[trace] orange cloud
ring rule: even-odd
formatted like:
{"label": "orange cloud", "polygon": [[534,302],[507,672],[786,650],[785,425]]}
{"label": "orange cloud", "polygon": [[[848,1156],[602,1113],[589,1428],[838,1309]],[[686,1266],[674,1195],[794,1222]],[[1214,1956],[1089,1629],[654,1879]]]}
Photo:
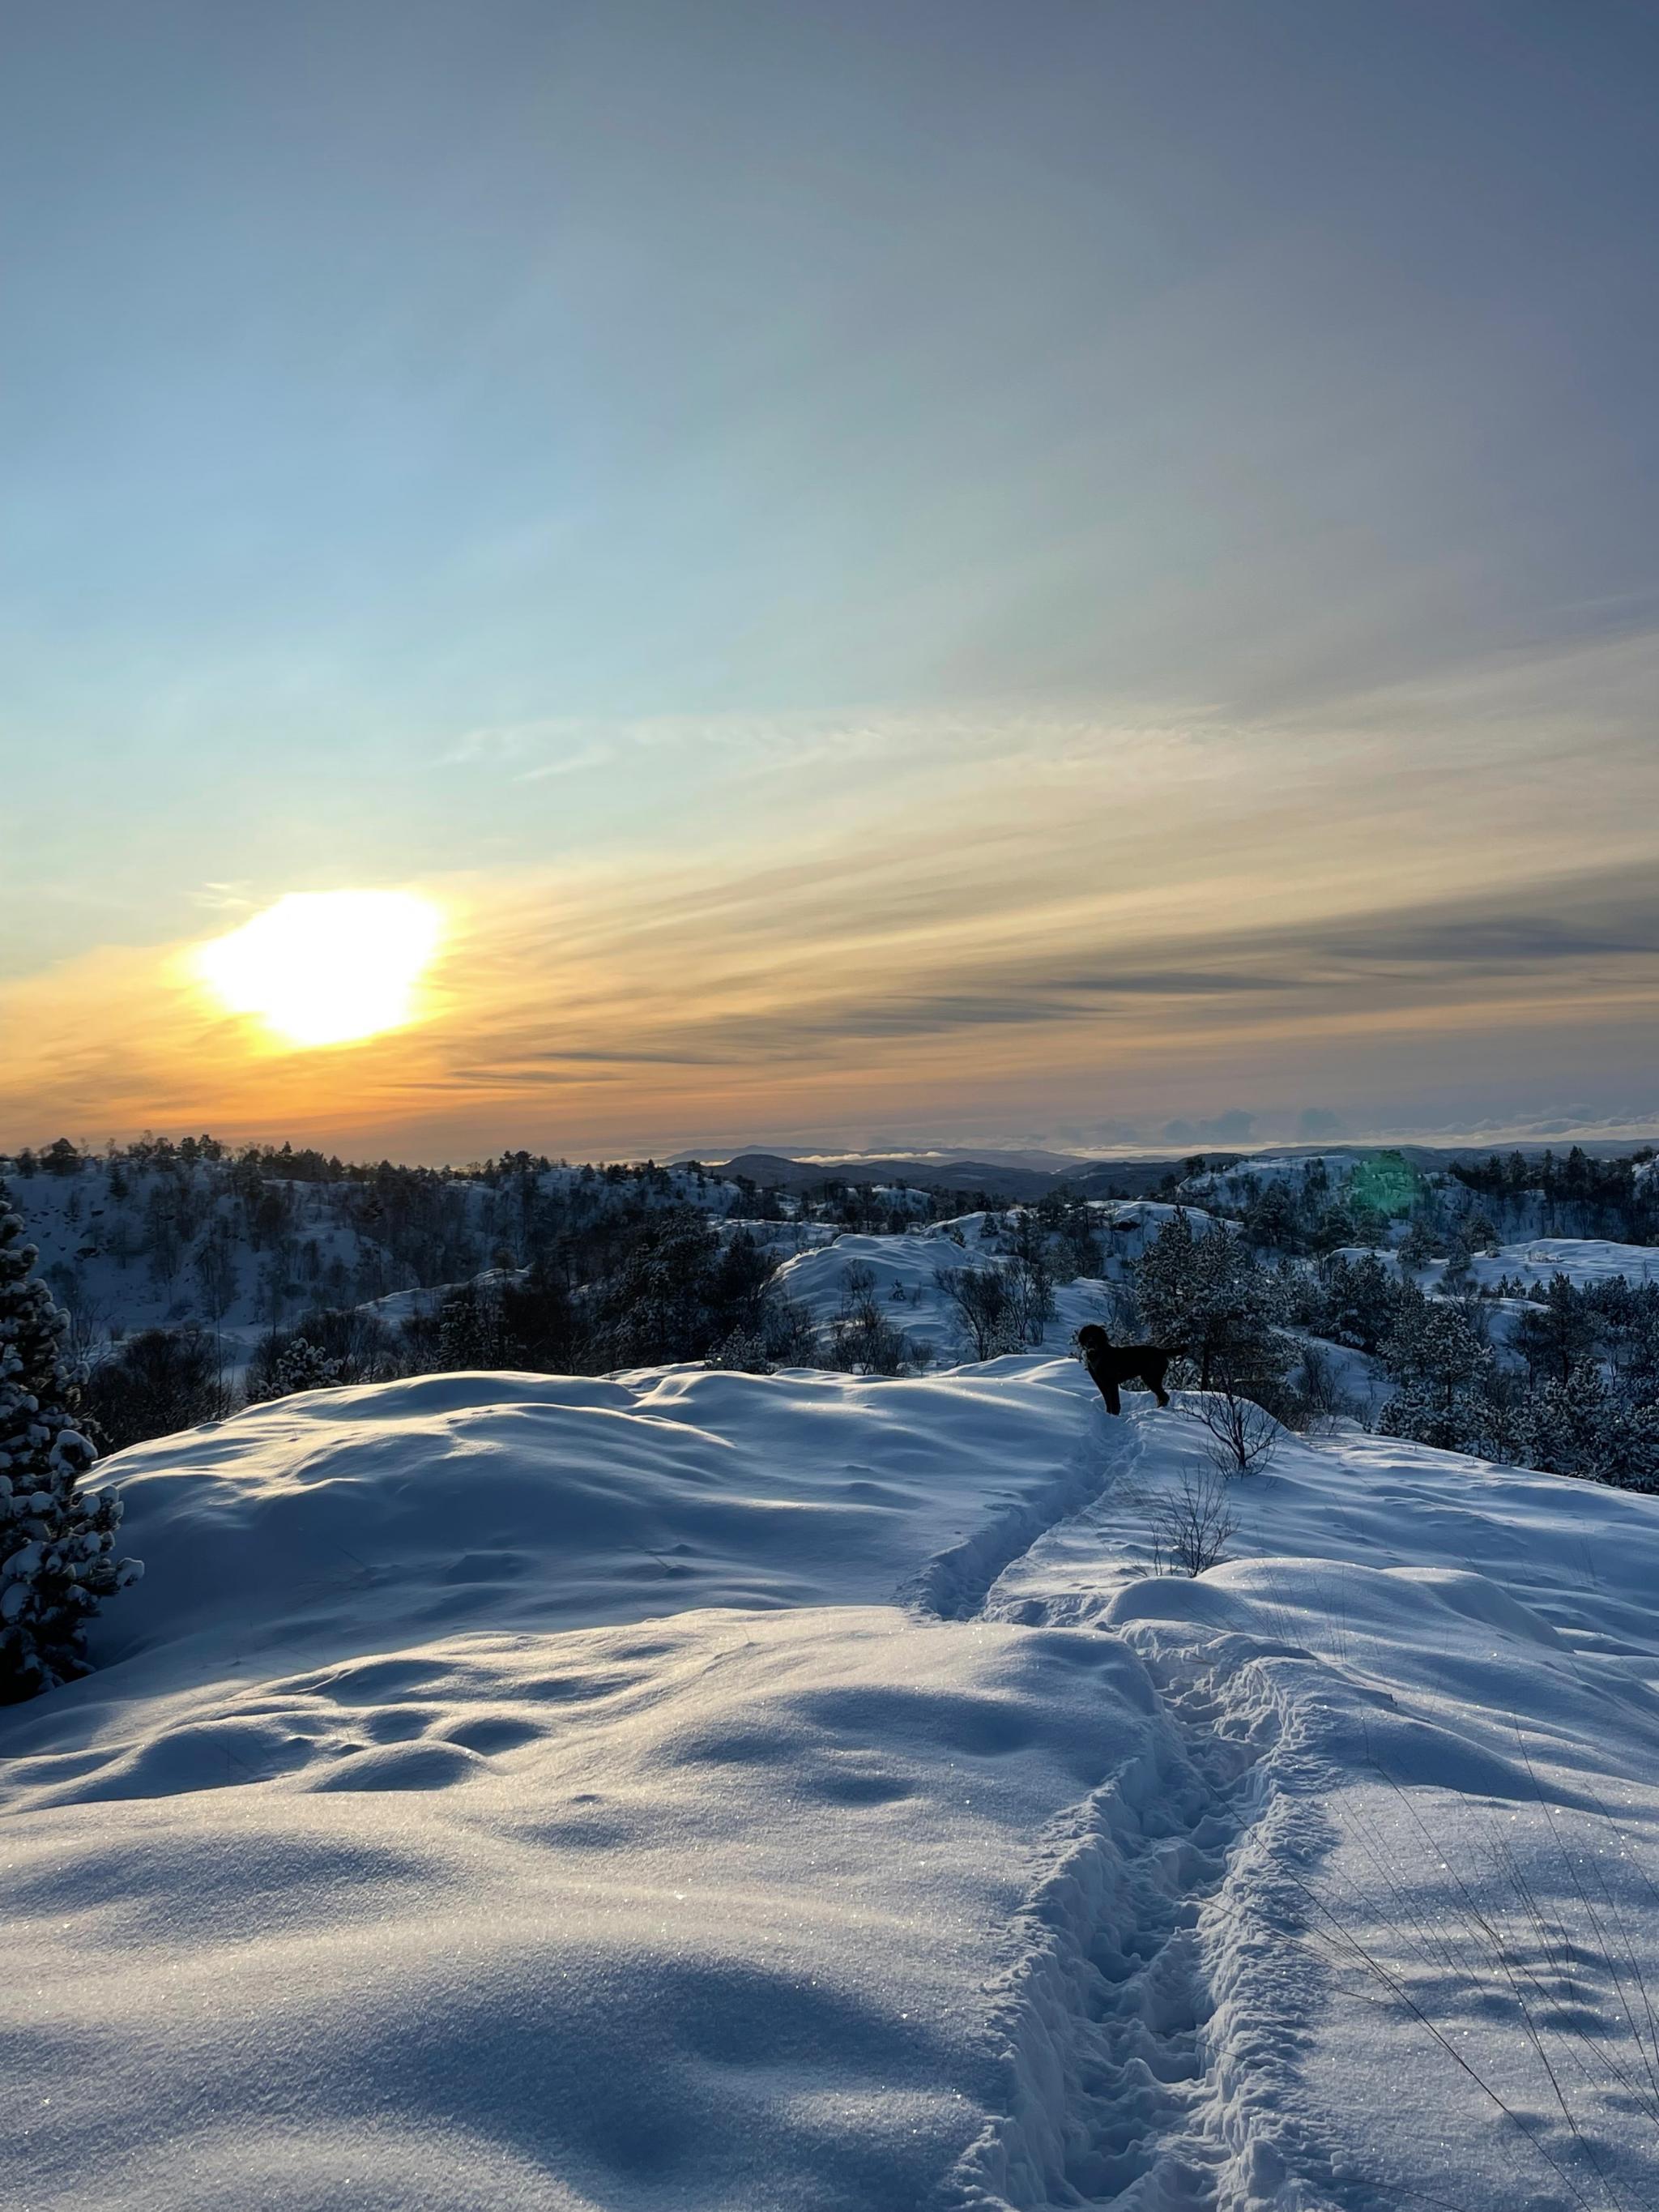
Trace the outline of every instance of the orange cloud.
{"label": "orange cloud", "polygon": [[658,847],[534,873],[422,883],[453,915],[422,1023],[356,1045],[292,1051],[216,1009],[189,980],[188,946],[102,949],[0,988],[0,1129],[10,1141],[192,1127],[419,1157],[467,1157],[507,1144],[619,1154],[752,1136],[927,1128],[944,1137],[1319,1097],[1340,1103],[1381,1086],[1395,1097],[1449,1068],[1511,1083],[1571,1039],[1578,1057],[1636,1067],[1642,1027],[1659,1004],[1659,876],[1653,866],[1659,767],[1622,735],[1594,748],[1565,736],[1558,718],[1514,726],[1488,714],[1447,729],[1419,702],[1419,726],[1380,737],[1360,716],[1337,733],[1056,729],[981,745],[959,783],[937,754],[734,823],[723,846],[693,855]]}

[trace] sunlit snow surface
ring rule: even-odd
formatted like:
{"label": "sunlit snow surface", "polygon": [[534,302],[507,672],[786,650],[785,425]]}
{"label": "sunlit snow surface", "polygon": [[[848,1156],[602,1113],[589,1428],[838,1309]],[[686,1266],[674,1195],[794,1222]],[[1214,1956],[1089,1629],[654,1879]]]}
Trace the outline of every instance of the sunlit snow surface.
{"label": "sunlit snow surface", "polygon": [[1195,1583],[1147,1577],[1147,1531],[1160,1499],[1202,1464],[1202,1432],[1140,1397],[1113,1424],[1073,1363],[1033,1356],[898,1383],[665,1370],[602,1381],[471,1374],[311,1395],[123,1455],[129,1531],[149,1571],[101,1624],[99,1674],[1,1718],[9,2028],[0,2202],[41,2212],[86,2208],[650,2208],[1114,2205],[1128,2208],[1649,2207],[1659,2202],[1650,1998],[1659,2010],[1658,1503],[1364,1437],[1285,1448],[1271,1472],[1236,1486],[1232,1559]]}

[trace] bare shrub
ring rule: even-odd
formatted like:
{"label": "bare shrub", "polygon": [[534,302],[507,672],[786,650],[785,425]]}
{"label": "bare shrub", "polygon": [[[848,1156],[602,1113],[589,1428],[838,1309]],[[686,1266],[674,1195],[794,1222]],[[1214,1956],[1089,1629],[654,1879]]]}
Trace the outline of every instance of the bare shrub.
{"label": "bare shrub", "polygon": [[1025,1307],[1006,1273],[1000,1267],[937,1270],[935,1279],[970,1342],[975,1360],[985,1360],[1025,1348]]}
{"label": "bare shrub", "polygon": [[862,1262],[854,1262],[845,1269],[840,1309],[831,1326],[828,1359],[835,1369],[891,1377],[915,1370],[917,1358],[908,1337],[883,1313],[877,1294],[875,1272]]}
{"label": "bare shrub", "polygon": [[82,1393],[82,1407],[104,1448],[112,1450],[225,1417],[231,1409],[231,1393],[222,1371],[215,1340],[196,1327],[146,1329],[112,1347],[93,1368]]}
{"label": "bare shrub", "polygon": [[1187,1400],[1185,1409],[1208,1433],[1210,1440],[1206,1455],[1217,1474],[1224,1479],[1258,1472],[1268,1465],[1279,1449],[1280,1426],[1271,1413],[1230,1383]]}
{"label": "bare shrub", "polygon": [[1151,1508],[1151,1545],[1154,1572],[1162,1575],[1185,1575],[1195,1578],[1219,1562],[1237,1528],[1224,1476],[1212,1470],[1201,1473],[1184,1472],[1176,1490],[1162,1494]]}

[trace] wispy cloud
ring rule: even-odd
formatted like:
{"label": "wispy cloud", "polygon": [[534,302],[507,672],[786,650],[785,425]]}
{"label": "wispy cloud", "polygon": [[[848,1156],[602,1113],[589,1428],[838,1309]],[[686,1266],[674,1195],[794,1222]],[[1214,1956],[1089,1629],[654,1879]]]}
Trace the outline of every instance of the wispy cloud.
{"label": "wispy cloud", "polygon": [[[199,1005],[162,949],[107,949],[3,988],[0,1126],[27,1136],[183,1122],[467,1154],[507,1140],[625,1151],[792,1127],[849,1142],[896,1127],[954,1133],[1218,1124],[1221,1111],[1294,1117],[1310,1097],[1358,1131],[1376,1115],[1508,1119],[1554,1110],[1551,1059],[1571,1054],[1592,1115],[1652,1091],[1659,967],[1659,760],[1619,711],[1640,654],[1625,640],[1572,663],[1507,669],[1351,709],[1318,729],[1159,720],[1109,727],[1079,718],[919,718],[902,760],[884,738],[872,769],[777,779],[778,805],[744,816],[724,841],[641,833],[623,851],[539,870],[427,881],[459,914],[425,1025],[345,1053],[273,1054]],[[481,743],[470,758],[516,774],[560,772],[537,735]],[[679,722],[616,742],[695,750],[702,725]],[[773,744],[809,746],[825,736],[798,724]],[[1604,712],[1574,724],[1572,690]],[[762,752],[761,742],[725,726],[720,742]]]}

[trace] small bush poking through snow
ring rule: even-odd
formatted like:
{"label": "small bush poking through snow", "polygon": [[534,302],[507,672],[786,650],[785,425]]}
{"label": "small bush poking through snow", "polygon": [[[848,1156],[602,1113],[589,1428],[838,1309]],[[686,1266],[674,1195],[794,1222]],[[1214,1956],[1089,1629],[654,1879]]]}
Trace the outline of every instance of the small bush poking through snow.
{"label": "small bush poking through snow", "polygon": [[1197,1473],[1184,1470],[1176,1488],[1161,1497],[1152,1507],[1150,1525],[1152,1556],[1155,1573],[1197,1577],[1220,1561],[1237,1527],[1224,1477],[1214,1469]]}
{"label": "small bush poking through snow", "polygon": [[1258,1472],[1267,1467],[1278,1449],[1281,1431],[1278,1422],[1265,1409],[1228,1383],[1188,1399],[1184,1408],[1206,1431],[1210,1439],[1206,1455],[1217,1474],[1224,1478]]}
{"label": "small bush poking through snow", "polygon": [[100,1600],[137,1577],[140,1563],[113,1557],[120,1505],[112,1493],[88,1499],[77,1486],[97,1455],[72,1419],[76,1378],[62,1350],[68,1322],[33,1272],[36,1248],[21,1243],[21,1219],[6,1207],[0,1186],[0,1703],[15,1703],[88,1670],[82,1650],[85,1623]]}

